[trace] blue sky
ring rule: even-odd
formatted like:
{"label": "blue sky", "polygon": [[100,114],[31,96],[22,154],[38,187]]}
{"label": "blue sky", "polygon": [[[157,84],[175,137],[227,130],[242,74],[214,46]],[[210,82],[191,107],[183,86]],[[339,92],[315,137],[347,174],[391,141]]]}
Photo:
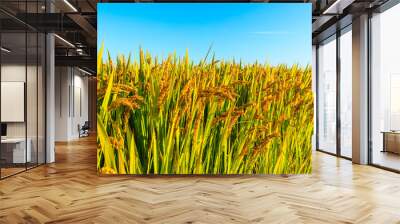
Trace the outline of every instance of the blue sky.
{"label": "blue sky", "polygon": [[230,60],[234,58],[237,61],[241,60],[245,63],[262,62],[268,62],[274,64],[281,63],[305,65],[311,63],[311,4],[305,3],[278,3],[274,4],[254,3],[189,3],[183,4],[166,3],[98,3],[98,47],[104,42],[105,47],[114,59],[117,54],[131,54],[137,58],[139,46],[153,54],[164,58],[175,51],[179,56],[183,56],[188,48],[190,58],[196,62],[204,58],[210,46],[217,59]]}

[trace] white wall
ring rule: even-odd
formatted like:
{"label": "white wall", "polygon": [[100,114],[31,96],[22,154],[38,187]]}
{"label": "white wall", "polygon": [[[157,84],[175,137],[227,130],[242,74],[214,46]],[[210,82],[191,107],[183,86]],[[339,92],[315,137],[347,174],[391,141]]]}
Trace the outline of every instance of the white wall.
{"label": "white wall", "polygon": [[[79,137],[78,128],[77,129],[78,124],[83,125],[85,121],[88,121],[88,78],[80,75],[83,74],[79,72],[79,75],[74,74],[74,82],[73,84],[75,88],[73,94],[76,94],[73,96],[74,102],[73,115],[71,122],[72,131],[71,129],[71,135],[75,137]],[[75,72],[77,71],[76,69]]]}
{"label": "white wall", "polygon": [[68,74],[69,70],[67,67],[56,67],[55,70],[55,141],[67,141],[68,139],[69,126],[68,124],[69,110],[68,112],[69,106],[68,102],[69,98],[68,94],[69,92],[70,78]]}
{"label": "white wall", "polygon": [[[25,63],[24,65],[12,64],[6,64],[1,66],[1,75],[2,81],[20,81],[25,82]],[[33,68],[28,66],[28,70]]]}
{"label": "white wall", "polygon": [[56,76],[55,107],[55,141],[67,141],[79,138],[78,125],[83,125],[88,119],[88,78],[81,72],[78,69],[70,67],[56,67]]}

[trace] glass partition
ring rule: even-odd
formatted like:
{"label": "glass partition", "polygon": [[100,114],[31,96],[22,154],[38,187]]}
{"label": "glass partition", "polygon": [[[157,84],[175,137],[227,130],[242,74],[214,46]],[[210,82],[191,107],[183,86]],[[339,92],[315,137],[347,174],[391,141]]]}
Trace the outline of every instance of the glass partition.
{"label": "glass partition", "polygon": [[30,32],[30,30],[27,34],[27,49],[28,54],[27,69],[27,89],[26,100],[27,108],[26,106],[27,116],[27,150],[31,151],[30,156],[31,157],[27,164],[27,168],[33,167],[37,165],[38,155],[37,149],[38,143],[37,139],[38,125],[38,109],[37,105],[38,91],[37,85],[38,73],[38,65],[37,67],[38,59],[38,47],[37,49],[38,41],[38,36],[36,32]]}
{"label": "glass partition", "polygon": [[2,130],[1,145],[2,177],[6,177],[25,170],[26,168],[26,162],[31,162],[31,151],[26,149],[27,145],[26,136],[27,131],[26,120],[25,102],[26,96],[26,78],[27,70],[26,63],[27,59],[26,44],[26,32],[13,32],[5,33],[3,32],[1,36],[2,53],[1,62],[1,112],[1,122]]}
{"label": "glass partition", "polygon": [[[37,166],[45,162],[45,62],[46,57],[45,48],[46,41],[45,35],[35,28],[13,17],[13,15],[0,11],[0,45],[1,49],[0,66],[0,90],[1,95],[0,100],[1,141],[0,148],[0,178],[4,178]],[[0,6],[2,9],[13,10],[20,16],[27,12],[30,13],[39,13],[43,12],[44,1],[1,1]]]}

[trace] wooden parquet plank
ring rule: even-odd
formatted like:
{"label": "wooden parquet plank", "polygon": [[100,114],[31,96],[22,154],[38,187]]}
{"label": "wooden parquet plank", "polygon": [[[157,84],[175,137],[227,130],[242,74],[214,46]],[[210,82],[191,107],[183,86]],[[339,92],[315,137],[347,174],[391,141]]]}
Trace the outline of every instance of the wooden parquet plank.
{"label": "wooden parquet plank", "polygon": [[172,223],[375,223],[400,223],[400,175],[368,166],[353,165],[351,162],[316,152],[313,159],[313,174],[287,177],[268,175],[244,176],[184,176],[139,177],[129,176],[98,176],[96,172],[96,138],[91,137],[65,144],[56,144],[56,163],[43,166],[4,180],[0,181],[0,223]]}

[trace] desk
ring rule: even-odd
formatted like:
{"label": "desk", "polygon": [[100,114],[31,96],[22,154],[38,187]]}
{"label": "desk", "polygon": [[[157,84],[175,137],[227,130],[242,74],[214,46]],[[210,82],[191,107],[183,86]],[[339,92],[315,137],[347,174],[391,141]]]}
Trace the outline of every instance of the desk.
{"label": "desk", "polygon": [[398,154],[400,154],[400,131],[385,131],[380,133],[383,133],[383,148],[382,152],[390,152]]}
{"label": "desk", "polygon": [[6,163],[11,163],[18,164],[22,163],[31,162],[31,145],[32,143],[30,138],[28,138],[26,142],[28,143],[26,149],[27,149],[25,153],[25,138],[4,138],[6,139],[1,139],[2,152],[2,156],[6,161]]}

